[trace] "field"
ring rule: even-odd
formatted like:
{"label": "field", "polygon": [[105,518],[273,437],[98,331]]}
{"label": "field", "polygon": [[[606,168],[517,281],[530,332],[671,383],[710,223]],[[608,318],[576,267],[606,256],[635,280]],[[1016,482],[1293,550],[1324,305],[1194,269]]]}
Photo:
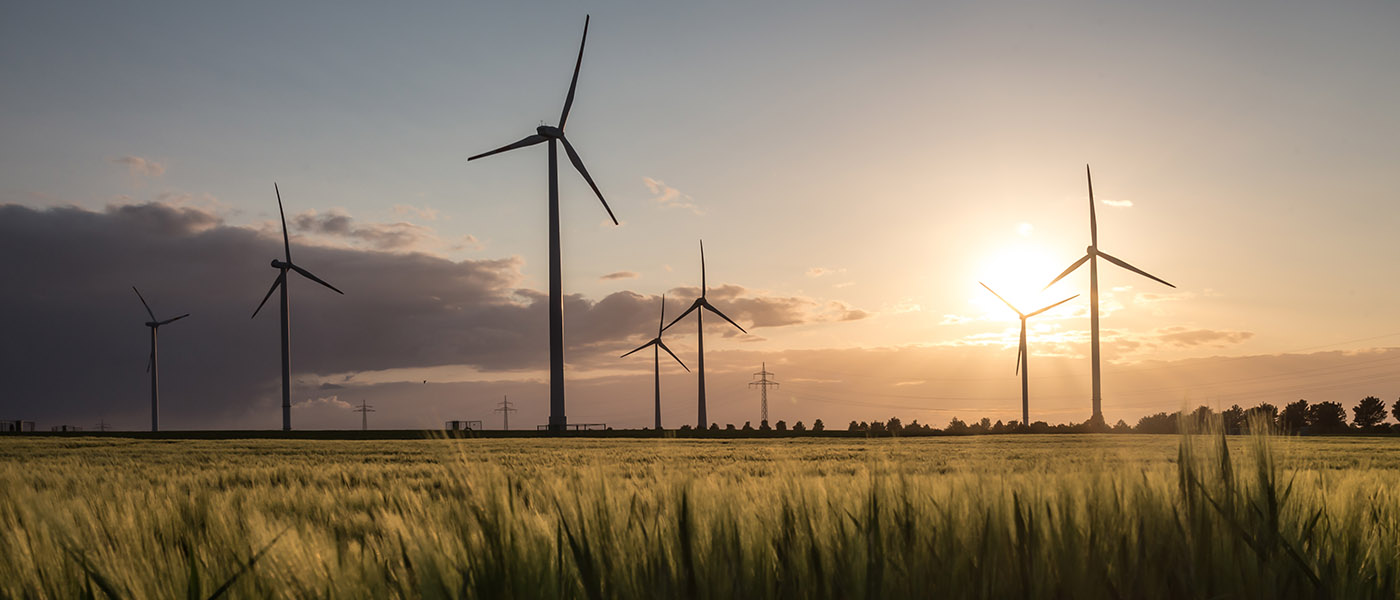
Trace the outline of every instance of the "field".
{"label": "field", "polygon": [[886,598],[891,597],[1165,598],[1276,597],[1396,598],[1400,591],[1400,439],[1095,435],[899,439],[671,440],[516,439],[353,441],[301,440],[152,440],[22,437],[0,439],[0,597],[480,597]]}

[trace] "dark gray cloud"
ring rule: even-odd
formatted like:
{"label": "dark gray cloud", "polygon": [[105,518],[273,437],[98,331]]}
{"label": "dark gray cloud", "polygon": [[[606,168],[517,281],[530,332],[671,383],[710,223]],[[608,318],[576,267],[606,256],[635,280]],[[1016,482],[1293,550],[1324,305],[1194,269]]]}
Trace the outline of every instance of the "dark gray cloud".
{"label": "dark gray cloud", "polygon": [[[147,318],[130,286],[138,286],[160,318],[191,312],[190,317],[161,329],[162,420],[176,428],[275,427],[280,403],[276,298],[254,319],[248,318],[277,275],[268,261],[281,256],[281,240],[252,228],[231,226],[207,209],[155,203],[111,206],[101,213],[78,208],[39,209],[0,204],[0,275],[12,292],[0,297],[4,336],[0,336],[0,416],[51,422],[125,415],[134,419],[148,413]],[[300,403],[345,393],[313,376],[462,364],[484,372],[521,373],[547,368],[547,294],[521,287],[520,261],[514,258],[454,261],[426,254],[300,244],[292,249],[296,262],[345,291],[344,297],[294,275],[291,282],[294,394]],[[659,298],[622,290],[595,301],[574,294],[565,297],[567,351],[571,368],[617,364],[616,356],[655,331]],[[710,292],[729,314],[747,327],[782,326],[832,318],[830,307],[802,298],[765,298],[732,285]],[[297,229],[322,235],[373,229],[341,215],[298,215]],[[668,296],[667,315],[678,315],[689,300]]]}

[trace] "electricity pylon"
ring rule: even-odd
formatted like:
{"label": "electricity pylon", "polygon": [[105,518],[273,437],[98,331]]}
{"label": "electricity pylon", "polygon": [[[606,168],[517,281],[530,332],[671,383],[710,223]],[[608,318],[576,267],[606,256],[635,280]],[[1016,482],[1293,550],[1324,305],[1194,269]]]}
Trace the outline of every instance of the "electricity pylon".
{"label": "electricity pylon", "polygon": [[499,412],[503,413],[504,423],[504,430],[509,430],[509,413],[513,412],[517,412],[517,409],[511,407],[511,404],[508,399],[508,395],[504,396],[499,408],[493,410],[495,412]]}
{"label": "electricity pylon", "polygon": [[762,363],[762,370],[753,374],[759,380],[748,383],[750,387],[758,386],[761,390],[761,423],[765,425],[768,421],[768,402],[767,398],[768,390],[770,386],[774,387],[779,386],[778,382],[768,379],[774,373],[766,371],[766,363]]}

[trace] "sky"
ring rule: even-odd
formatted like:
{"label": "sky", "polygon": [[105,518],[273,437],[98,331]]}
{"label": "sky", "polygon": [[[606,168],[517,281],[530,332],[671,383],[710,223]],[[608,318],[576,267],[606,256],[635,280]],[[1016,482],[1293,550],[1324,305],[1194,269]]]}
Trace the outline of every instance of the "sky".
{"label": "sky", "polygon": [[[22,3],[0,7],[0,273],[8,291],[0,301],[0,419],[141,430],[149,423],[148,335],[135,284],[160,316],[193,315],[160,331],[162,424],[175,430],[280,427],[276,311],[248,318],[277,273],[267,263],[280,253],[274,182],[282,189],[296,261],[347,293],[292,281],[295,428],[359,427],[352,405],[372,404],[371,428],[434,427],[451,418],[501,424],[496,405],[509,394],[517,429],[547,420],[547,164],[543,145],[467,163],[466,159],[558,121],[586,14],[593,18],[567,133],[622,224],[616,227],[567,161],[560,169],[569,420],[638,428],[652,424],[652,366],[645,353],[618,358],[653,336],[661,294],[674,316],[699,292],[699,240],[704,239],[710,300],[750,331],[747,335],[707,319],[707,387],[712,421],[758,423],[758,393],[747,384],[764,363],[782,385],[770,392],[770,419],[835,424],[894,416],[941,426],[953,418],[1019,419],[1015,315],[977,284],[984,281],[1024,311],[1083,295],[1030,321],[1032,419],[1082,422],[1089,414],[1087,271],[1042,289],[1089,244],[1085,164],[1092,165],[1101,249],[1176,285],[1175,289],[1103,264],[1104,415],[1110,421],[1197,406],[1400,398],[1400,282],[1392,275],[1400,210],[1400,80],[1394,77],[1400,9],[1394,2],[1077,2],[657,3],[358,4]],[[668,428],[695,421],[695,375],[662,363],[663,421]],[[692,320],[666,331],[666,341],[693,369],[697,351]]]}

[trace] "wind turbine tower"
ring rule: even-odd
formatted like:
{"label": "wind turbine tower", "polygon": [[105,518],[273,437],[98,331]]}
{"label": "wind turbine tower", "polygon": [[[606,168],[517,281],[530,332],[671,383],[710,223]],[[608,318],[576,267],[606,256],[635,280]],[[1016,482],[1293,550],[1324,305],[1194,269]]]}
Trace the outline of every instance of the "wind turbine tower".
{"label": "wind turbine tower", "polygon": [[1077,297],[1077,295],[1067,298],[1056,303],[1028,313],[1023,313],[1009,302],[994,291],[984,283],[978,282],[985,288],[1010,308],[1017,313],[1020,319],[1020,331],[1019,346],[1016,369],[1021,378],[1023,418],[1022,425],[1029,426],[1028,405],[1028,370],[1027,319],[1045,312]]}
{"label": "wind turbine tower", "polygon": [[148,370],[151,375],[151,401],[152,421],[151,432],[159,431],[159,375],[157,346],[158,328],[162,326],[187,317],[189,313],[163,321],[159,321],[138,290],[133,285],[133,291],[135,291],[149,315],[151,320],[144,324],[150,329],[151,348],[148,365]]}
{"label": "wind turbine tower", "polygon": [[616,226],[617,221],[577,153],[564,134],[565,125],[574,97],[585,44],[589,19],[586,15],[584,32],[571,82],[557,127],[542,125],[536,128],[536,133],[511,144],[468,158],[469,161],[512,150],[548,142],[549,220],[549,246],[550,256],[549,277],[550,293],[549,308],[550,330],[550,413],[548,426],[551,431],[560,432],[566,430],[567,418],[565,414],[562,297],[562,273],[560,243],[557,145],[562,144],[572,163],[595,193]]}
{"label": "wind turbine tower", "polygon": [[1091,369],[1092,377],[1092,421],[1100,424],[1104,422],[1101,407],[1102,402],[1101,389],[1099,313],[1098,274],[1097,261],[1100,257],[1113,264],[1173,288],[1173,284],[1152,275],[1098,249],[1096,215],[1091,176],[1089,165],[1086,164],[1086,176],[1090,211],[1089,218],[1091,241],[1084,255],[1048,284],[1046,290],[1088,261],[1090,268]]}
{"label": "wind turbine tower", "polygon": [[690,307],[663,329],[668,329],[692,312],[697,313],[698,360],[698,427],[703,430],[708,427],[706,405],[703,334],[703,318],[704,310],[708,310],[719,316],[742,332],[747,333],[744,329],[708,302],[706,298],[707,289],[703,245],[703,240],[700,240],[700,252],[702,272],[702,295],[694,301]]}
{"label": "wind turbine tower", "polygon": [[370,412],[376,412],[372,406],[366,404],[366,400],[362,398],[362,402],[361,405],[353,410],[362,414],[362,431],[367,431],[367,414]]}
{"label": "wind turbine tower", "polygon": [[274,292],[280,290],[281,328],[282,410],[284,431],[289,431],[291,427],[290,360],[290,311],[287,273],[291,270],[342,295],[343,292],[301,267],[293,263],[290,254],[289,238],[279,189],[274,182],[275,192],[277,196],[284,240],[285,261],[271,260],[271,266],[279,271],[279,275],[251,317],[255,317]]}
{"label": "wind turbine tower", "polygon": [[502,402],[499,404],[499,408],[493,410],[496,412],[502,412],[504,421],[503,429],[509,431],[509,414],[518,410],[512,407],[507,395],[505,395]]}
{"label": "wind turbine tower", "polygon": [[766,362],[762,364],[761,371],[753,374],[759,380],[748,383],[751,388],[755,386],[759,387],[761,391],[761,424],[768,424],[768,388],[780,386],[779,382],[771,380],[768,377],[776,374],[766,371]]}

